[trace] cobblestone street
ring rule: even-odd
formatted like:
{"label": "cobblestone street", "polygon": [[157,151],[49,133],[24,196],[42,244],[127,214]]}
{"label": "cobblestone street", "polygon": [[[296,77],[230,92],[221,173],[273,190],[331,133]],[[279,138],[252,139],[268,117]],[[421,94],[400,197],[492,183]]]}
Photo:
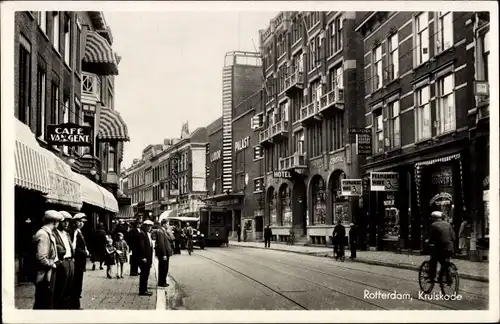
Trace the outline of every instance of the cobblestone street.
{"label": "cobblestone street", "polygon": [[[106,270],[91,271],[91,263],[87,263],[87,271],[85,274],[83,292],[81,302],[82,308],[93,310],[101,309],[112,310],[155,310],[157,302],[157,278],[156,272],[157,268],[157,263],[155,259],[149,279],[149,290],[154,294],[151,296],[138,296],[138,288],[139,276],[133,277],[129,276],[129,264],[124,265],[124,279],[108,279],[106,276]],[[15,305],[17,309],[32,309],[34,300],[35,289],[33,284],[21,284],[15,287]],[[164,293],[163,289],[159,290]]]}

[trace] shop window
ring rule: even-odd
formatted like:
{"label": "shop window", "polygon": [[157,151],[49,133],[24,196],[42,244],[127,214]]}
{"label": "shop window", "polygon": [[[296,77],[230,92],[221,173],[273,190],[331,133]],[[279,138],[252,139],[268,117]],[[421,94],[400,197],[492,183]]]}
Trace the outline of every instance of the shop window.
{"label": "shop window", "polygon": [[277,201],[276,192],[273,191],[270,197],[270,204],[269,202],[270,210],[270,225],[277,225]]}
{"label": "shop window", "polygon": [[287,226],[292,225],[292,220],[291,199],[291,191],[289,186],[287,185],[283,185],[280,192],[281,212],[281,216],[282,224],[283,226]]}
{"label": "shop window", "polygon": [[317,225],[326,224],[326,194],[324,181],[322,177],[319,176],[314,179],[312,190],[313,208],[313,224]]}

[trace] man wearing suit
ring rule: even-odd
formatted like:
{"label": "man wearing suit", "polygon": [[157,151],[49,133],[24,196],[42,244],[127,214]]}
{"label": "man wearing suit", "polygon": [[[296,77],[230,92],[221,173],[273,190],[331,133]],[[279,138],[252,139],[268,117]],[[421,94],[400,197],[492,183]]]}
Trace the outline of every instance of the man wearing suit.
{"label": "man wearing suit", "polygon": [[167,226],[168,221],[164,218],[161,222],[161,227],[157,230],[156,245],[156,255],[158,258],[158,287],[168,287],[167,281],[167,277],[169,265],[169,259],[172,254],[171,242],[175,240],[174,236],[169,230]]}
{"label": "man wearing suit", "polygon": [[71,293],[71,309],[81,309],[80,299],[82,294],[83,284],[83,277],[86,270],[87,258],[89,255],[89,253],[85,239],[81,230],[83,227],[86,220],[86,215],[83,213],[77,213],[73,218],[74,222],[73,224],[72,241],[72,245],[75,251],[74,258],[75,258],[74,279],[73,285]]}
{"label": "man wearing suit", "polygon": [[141,231],[138,227],[139,221],[137,220],[132,223],[132,226],[127,236],[128,240],[128,244],[132,253],[130,259],[130,276],[137,276],[139,272],[139,260],[138,256],[139,252],[139,239]]}
{"label": "man wearing suit", "polygon": [[272,229],[271,229],[268,224],[264,230],[264,238],[265,248],[271,247],[270,246],[270,242],[273,234],[272,233]]}
{"label": "man wearing suit", "polygon": [[70,309],[70,294],[72,289],[74,274],[74,263],[73,259],[74,255],[74,250],[71,244],[71,239],[68,232],[69,228],[69,223],[72,217],[67,211],[60,211],[60,213],[64,218],[53,231],[54,236],[56,240],[56,246],[59,262],[57,263],[56,274],[57,279],[54,286],[54,309]]}
{"label": "man wearing suit", "polygon": [[139,238],[138,251],[137,249],[138,255],[137,255],[139,262],[140,273],[139,290],[139,295],[144,296],[150,296],[153,294],[148,291],[148,280],[153,260],[153,243],[151,235],[151,230],[153,225],[153,221],[147,220],[143,222]]}
{"label": "man wearing suit", "polygon": [[54,286],[58,259],[56,245],[56,240],[53,234],[53,230],[58,226],[59,221],[63,221],[63,216],[57,211],[53,210],[49,210],[45,212],[43,220],[44,224],[35,234],[33,237],[33,243],[36,255],[35,267],[36,271],[35,282],[35,296],[34,309],[53,309],[54,291]]}

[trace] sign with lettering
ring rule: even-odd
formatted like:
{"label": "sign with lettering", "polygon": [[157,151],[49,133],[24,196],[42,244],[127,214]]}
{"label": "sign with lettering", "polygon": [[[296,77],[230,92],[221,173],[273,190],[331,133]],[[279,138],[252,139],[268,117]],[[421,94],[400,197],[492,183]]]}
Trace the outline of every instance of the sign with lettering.
{"label": "sign with lettering", "polygon": [[80,146],[91,146],[93,141],[92,140],[92,126],[83,126],[72,123],[64,123],[57,125],[47,125],[47,136],[46,138],[49,145],[57,145]]}
{"label": "sign with lettering", "polygon": [[364,133],[362,134],[356,134],[357,154],[360,155],[371,155],[372,153],[372,139],[371,134],[368,134]]}
{"label": "sign with lettering", "polygon": [[339,163],[343,163],[344,161],[344,156],[342,155],[338,155],[336,156],[332,156],[330,159],[329,164],[332,166]]}
{"label": "sign with lettering", "polygon": [[247,148],[250,144],[250,137],[248,136],[244,138],[239,140],[240,141],[235,142],[235,152],[237,152]]}
{"label": "sign with lettering", "polygon": [[399,187],[398,172],[370,172],[371,186],[371,191],[398,191]]}
{"label": "sign with lettering", "polygon": [[221,150],[220,150],[213,152],[210,156],[210,162],[213,162],[218,160],[221,159]]}
{"label": "sign with lettering", "polygon": [[290,171],[273,171],[273,177],[276,178],[283,178],[288,179],[292,178],[292,175]]}
{"label": "sign with lettering", "polygon": [[371,129],[361,128],[349,128],[349,133],[352,134],[365,134],[370,135],[371,133]]}
{"label": "sign with lettering", "polygon": [[341,195],[344,196],[361,196],[362,194],[362,180],[360,179],[341,179]]}

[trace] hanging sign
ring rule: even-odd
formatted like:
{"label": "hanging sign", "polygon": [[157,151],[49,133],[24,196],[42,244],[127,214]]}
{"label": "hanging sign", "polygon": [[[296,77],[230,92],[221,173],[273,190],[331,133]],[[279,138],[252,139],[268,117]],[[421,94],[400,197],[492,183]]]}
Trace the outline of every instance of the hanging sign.
{"label": "hanging sign", "polygon": [[370,172],[371,187],[371,191],[398,191],[399,187],[398,172]]}
{"label": "hanging sign", "polygon": [[341,195],[344,196],[361,196],[362,194],[362,180],[360,179],[341,179]]}
{"label": "hanging sign", "polygon": [[80,146],[92,146],[92,127],[79,125],[72,123],[64,123],[57,125],[47,125],[47,136],[46,138],[49,145],[57,145]]}
{"label": "hanging sign", "polygon": [[216,150],[218,151],[213,152],[210,157],[210,162],[213,162],[221,159],[221,150]]}

